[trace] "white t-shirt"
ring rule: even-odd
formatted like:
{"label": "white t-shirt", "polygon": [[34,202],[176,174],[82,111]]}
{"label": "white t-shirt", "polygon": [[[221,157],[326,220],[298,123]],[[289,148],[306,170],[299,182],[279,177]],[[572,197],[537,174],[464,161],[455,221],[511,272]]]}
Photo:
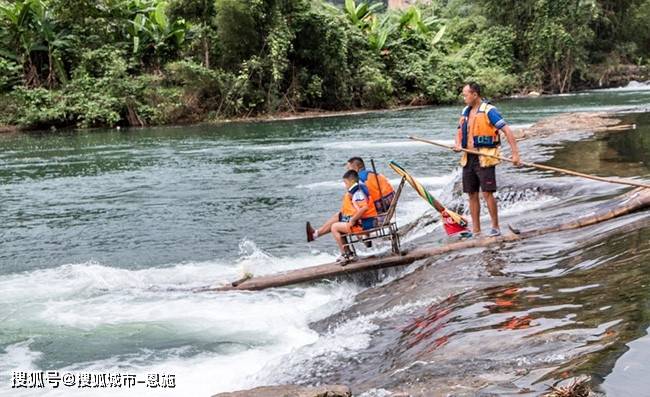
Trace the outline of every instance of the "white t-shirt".
{"label": "white t-shirt", "polygon": [[367,197],[365,193],[363,192],[361,188],[359,188],[352,196],[352,202],[354,206],[358,209],[366,205]]}

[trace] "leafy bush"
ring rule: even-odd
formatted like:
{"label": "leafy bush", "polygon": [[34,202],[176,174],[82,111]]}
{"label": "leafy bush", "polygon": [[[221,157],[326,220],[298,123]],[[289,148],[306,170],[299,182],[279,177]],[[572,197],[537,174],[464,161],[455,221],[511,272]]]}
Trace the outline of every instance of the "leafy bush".
{"label": "leafy bush", "polygon": [[64,107],[65,98],[60,91],[52,91],[42,88],[28,89],[24,87],[17,87],[9,97],[11,102],[15,103],[15,113],[9,116],[8,121],[9,123],[27,127],[35,127],[51,125],[59,125],[63,123],[67,120],[67,110],[65,105]]}
{"label": "leafy bush", "polygon": [[156,72],[160,70],[162,63],[166,60],[173,59],[180,51],[181,47],[184,42],[189,29],[186,22],[182,17],[171,21],[167,15],[168,2],[164,1],[159,1],[154,4],[151,9],[147,8],[140,9],[135,15],[128,30],[133,42],[133,53],[140,61],[146,65],[150,65]]}
{"label": "leafy bush", "polygon": [[4,58],[0,57],[0,92],[5,92],[10,90],[14,86],[20,84],[21,80],[21,67],[17,63]]}
{"label": "leafy bush", "polygon": [[453,55],[449,56],[439,56],[432,56],[431,60],[435,73],[429,78],[425,93],[431,102],[436,103],[452,103],[458,101],[460,91],[464,83],[466,83],[470,77],[474,75],[475,70],[474,66],[466,57]]}
{"label": "leafy bush", "polygon": [[481,67],[477,68],[473,75],[469,77],[469,80],[477,81],[483,88],[483,95],[488,98],[500,97],[512,94],[516,89],[519,82],[516,76],[507,72],[499,67]]}
{"label": "leafy bush", "polygon": [[184,60],[168,64],[166,70],[166,84],[177,87],[182,89],[181,101],[186,108],[187,112],[197,115],[203,113],[213,113],[213,117],[224,116],[229,117],[239,114],[248,106],[246,96],[251,89],[248,77],[249,69],[244,70],[238,75],[222,70],[209,69],[204,66],[191,61]]}
{"label": "leafy bush", "polygon": [[206,97],[219,95],[223,93],[223,85],[220,76],[220,72],[216,70],[208,68],[192,61],[184,60],[173,62],[166,65],[165,74],[166,83],[183,87],[197,92],[198,95]]}
{"label": "leafy bush", "polygon": [[121,78],[128,75],[129,65],[127,61],[127,53],[125,50],[108,45],[95,49],[91,49],[81,52],[79,58],[78,63],[72,74],[75,77],[85,76],[97,78],[109,77],[112,78]]}
{"label": "leafy bush", "polygon": [[399,46],[392,48],[385,60],[390,75],[395,84],[395,91],[398,98],[402,101],[407,101],[425,91],[427,83],[431,78],[435,72],[430,61],[430,51],[416,50],[409,46]]}
{"label": "leafy bush", "polygon": [[392,80],[388,77],[383,69],[378,62],[372,63],[368,62],[360,67],[357,72],[357,85],[359,88],[359,103],[362,107],[375,109],[388,107],[393,101],[393,90]]}
{"label": "leafy bush", "polygon": [[60,90],[47,90],[43,88],[29,89],[20,87],[13,91],[10,97],[17,104],[15,113],[11,118],[11,122],[28,128],[36,128],[50,125],[83,127],[113,126],[119,123],[144,124],[161,119],[156,109],[147,100],[147,93],[156,82],[150,77],[131,77],[126,72],[126,65],[122,58],[115,58],[112,63],[107,62],[103,70],[94,69],[94,76],[87,72],[86,67],[112,52],[99,51],[88,53],[81,65],[74,73],[74,78]]}
{"label": "leafy bush", "polygon": [[495,26],[491,26],[483,31],[473,34],[468,45],[465,50],[469,55],[471,61],[478,66],[490,67],[494,66],[498,67],[501,71],[509,72],[514,70],[515,65],[514,50],[515,33],[511,27]]}
{"label": "leafy bush", "polygon": [[[290,63],[297,69],[291,77],[291,84],[295,85],[293,92],[300,91],[305,87],[310,87],[313,94],[316,81],[322,81],[318,89],[320,95],[305,95],[301,99],[306,100],[301,105],[310,108],[339,109],[351,107],[352,103],[352,91],[350,82],[352,77],[351,66],[357,62],[354,58],[356,49],[362,49],[365,43],[360,31],[340,16],[330,14],[325,11],[312,10],[292,21],[292,25],[295,30],[295,38],[290,56]],[[299,98],[293,97],[294,101]]]}
{"label": "leafy bush", "polygon": [[241,62],[248,59],[254,55],[259,53],[262,47],[262,38],[259,33],[256,19],[249,4],[251,1],[231,0],[222,0],[217,2],[217,11],[216,24],[218,28],[218,36],[222,51],[221,65],[228,70],[236,70],[241,64]]}

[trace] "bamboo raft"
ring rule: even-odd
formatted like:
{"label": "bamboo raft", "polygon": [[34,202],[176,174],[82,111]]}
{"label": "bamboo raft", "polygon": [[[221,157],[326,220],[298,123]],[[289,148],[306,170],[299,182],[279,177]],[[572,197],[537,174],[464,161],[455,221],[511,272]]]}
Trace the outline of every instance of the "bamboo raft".
{"label": "bamboo raft", "polygon": [[504,242],[516,241],[545,234],[580,228],[592,225],[645,209],[650,207],[650,189],[637,188],[615,198],[600,206],[594,212],[564,223],[542,228],[519,232],[512,232],[496,237],[490,237],[461,241],[437,247],[422,247],[402,252],[401,255],[392,255],[364,258],[344,266],[337,263],[329,263],[268,275],[253,277],[235,282],[224,286],[204,288],[196,291],[204,292],[209,291],[262,290],[267,288],[280,287],[321,280],[343,275],[398,266],[407,265],[420,260],[452,252],[478,247],[486,247]]}

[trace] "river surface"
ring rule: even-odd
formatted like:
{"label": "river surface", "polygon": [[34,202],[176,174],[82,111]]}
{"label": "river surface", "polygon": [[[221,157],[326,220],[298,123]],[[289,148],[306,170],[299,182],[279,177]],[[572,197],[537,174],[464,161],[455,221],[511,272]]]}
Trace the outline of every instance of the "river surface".
{"label": "river surface", "polygon": [[[232,281],[246,272],[264,274],[329,262],[337,255],[330,236],[306,244],[303,222],[321,223],[339,208],[343,187],[340,179],[349,156],[374,158],[380,172],[397,181],[386,162],[395,159],[444,202],[461,211],[466,207],[459,191],[457,155],[405,139],[411,133],[451,144],[460,107],[455,106],[308,120],[116,130],[74,131],[0,135],[0,395],[177,395],[208,396],[218,392],[278,383],[345,383],[364,396],[387,396],[401,390],[424,396],[494,394],[536,395],[561,379],[586,375],[595,389],[610,396],[650,396],[650,220],[647,210],[588,228],[539,237],[519,243],[452,254],[381,274],[259,292],[193,293],[192,288]],[[521,142],[522,158],[601,175],[650,180],[650,89],[640,84],[624,88],[540,98],[513,99],[496,103],[513,127],[526,127],[543,117],[567,111],[616,111],[637,129],[606,134],[583,131]],[[628,188],[504,165],[498,171],[501,222],[525,229],[561,222],[586,213]],[[175,374],[175,389],[84,389],[65,387],[23,391],[11,388],[12,371],[52,371],[77,373]],[[398,225],[410,227],[402,245],[444,244],[443,232],[428,206],[408,187],[397,210]],[[388,249],[380,244],[371,253]]]}

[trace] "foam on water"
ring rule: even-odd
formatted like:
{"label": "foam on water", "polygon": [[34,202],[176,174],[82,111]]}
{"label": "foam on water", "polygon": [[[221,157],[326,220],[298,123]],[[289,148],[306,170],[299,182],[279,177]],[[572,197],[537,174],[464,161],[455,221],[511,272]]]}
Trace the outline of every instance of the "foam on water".
{"label": "foam on water", "polygon": [[[5,349],[5,352],[0,361],[0,374],[8,374],[12,369],[19,368],[24,371],[30,371],[37,370],[35,363],[41,356],[42,354],[38,352],[34,352],[29,349],[29,345],[33,340],[27,340],[22,342],[16,343],[9,346]],[[2,387],[7,386],[4,383]]]}
{"label": "foam on water", "polygon": [[610,88],[594,90],[589,91],[591,92],[610,91],[618,92],[631,91],[645,91],[650,90],[650,82],[646,82],[630,81],[626,86]]}
{"label": "foam on water", "polygon": [[[171,373],[176,375],[177,383],[176,392],[185,395],[210,395],[217,392],[255,386],[250,380],[268,361],[280,357],[301,346],[315,342],[319,336],[308,327],[309,323],[339,311],[348,306],[361,288],[349,283],[318,284],[298,289],[279,289],[254,293],[239,292],[225,293],[193,293],[190,288],[236,278],[245,270],[257,274],[280,271],[331,261],[334,257],[323,253],[295,258],[276,258],[260,250],[251,241],[243,241],[242,255],[237,262],[228,264],[217,262],[191,263],[140,270],[119,269],[97,263],[72,264],[53,268],[4,276],[0,278],[0,317],[7,334],[0,338],[0,343],[8,345],[4,352],[0,351],[2,393],[10,383],[9,377],[12,371],[41,370],[134,373],[145,377],[149,373]],[[52,342],[85,333],[95,335],[109,328],[113,342],[119,345],[129,340],[134,329],[146,328],[160,330],[146,339],[156,347],[155,354],[147,347],[123,354],[75,364],[62,368],[40,368],[41,352],[32,349],[34,340],[46,333]],[[115,390],[66,390],[49,389],[42,395],[113,395]],[[238,346],[225,352],[221,350],[186,353],[196,345],[208,346],[221,343]],[[143,395],[164,394],[143,388],[137,392]],[[164,348],[166,343],[177,344],[180,339],[185,347]],[[36,284],[40,288],[25,288]]]}
{"label": "foam on water", "polygon": [[304,378],[306,380],[314,376],[323,377],[333,368],[337,366],[339,361],[347,359],[357,351],[367,348],[370,343],[372,334],[380,327],[375,323],[379,320],[393,317],[399,314],[409,313],[432,303],[431,299],[408,302],[385,310],[380,310],[343,321],[335,325],[311,344],[302,347],[285,356],[268,362],[256,376],[256,383],[264,383],[269,384],[293,382]]}
{"label": "foam on water", "polygon": [[[417,181],[428,187],[433,187],[446,186],[456,178],[457,173],[450,173],[445,175],[424,177],[416,177]],[[344,185],[342,180],[337,181],[329,181],[313,182],[315,183],[297,185],[296,188],[313,190],[328,189],[343,189]],[[400,181],[400,178],[389,178],[390,183],[396,188]]]}
{"label": "foam on water", "polygon": [[301,189],[317,190],[328,189],[344,189],[344,184],[342,180],[336,181],[324,181],[297,185],[296,188]]}

